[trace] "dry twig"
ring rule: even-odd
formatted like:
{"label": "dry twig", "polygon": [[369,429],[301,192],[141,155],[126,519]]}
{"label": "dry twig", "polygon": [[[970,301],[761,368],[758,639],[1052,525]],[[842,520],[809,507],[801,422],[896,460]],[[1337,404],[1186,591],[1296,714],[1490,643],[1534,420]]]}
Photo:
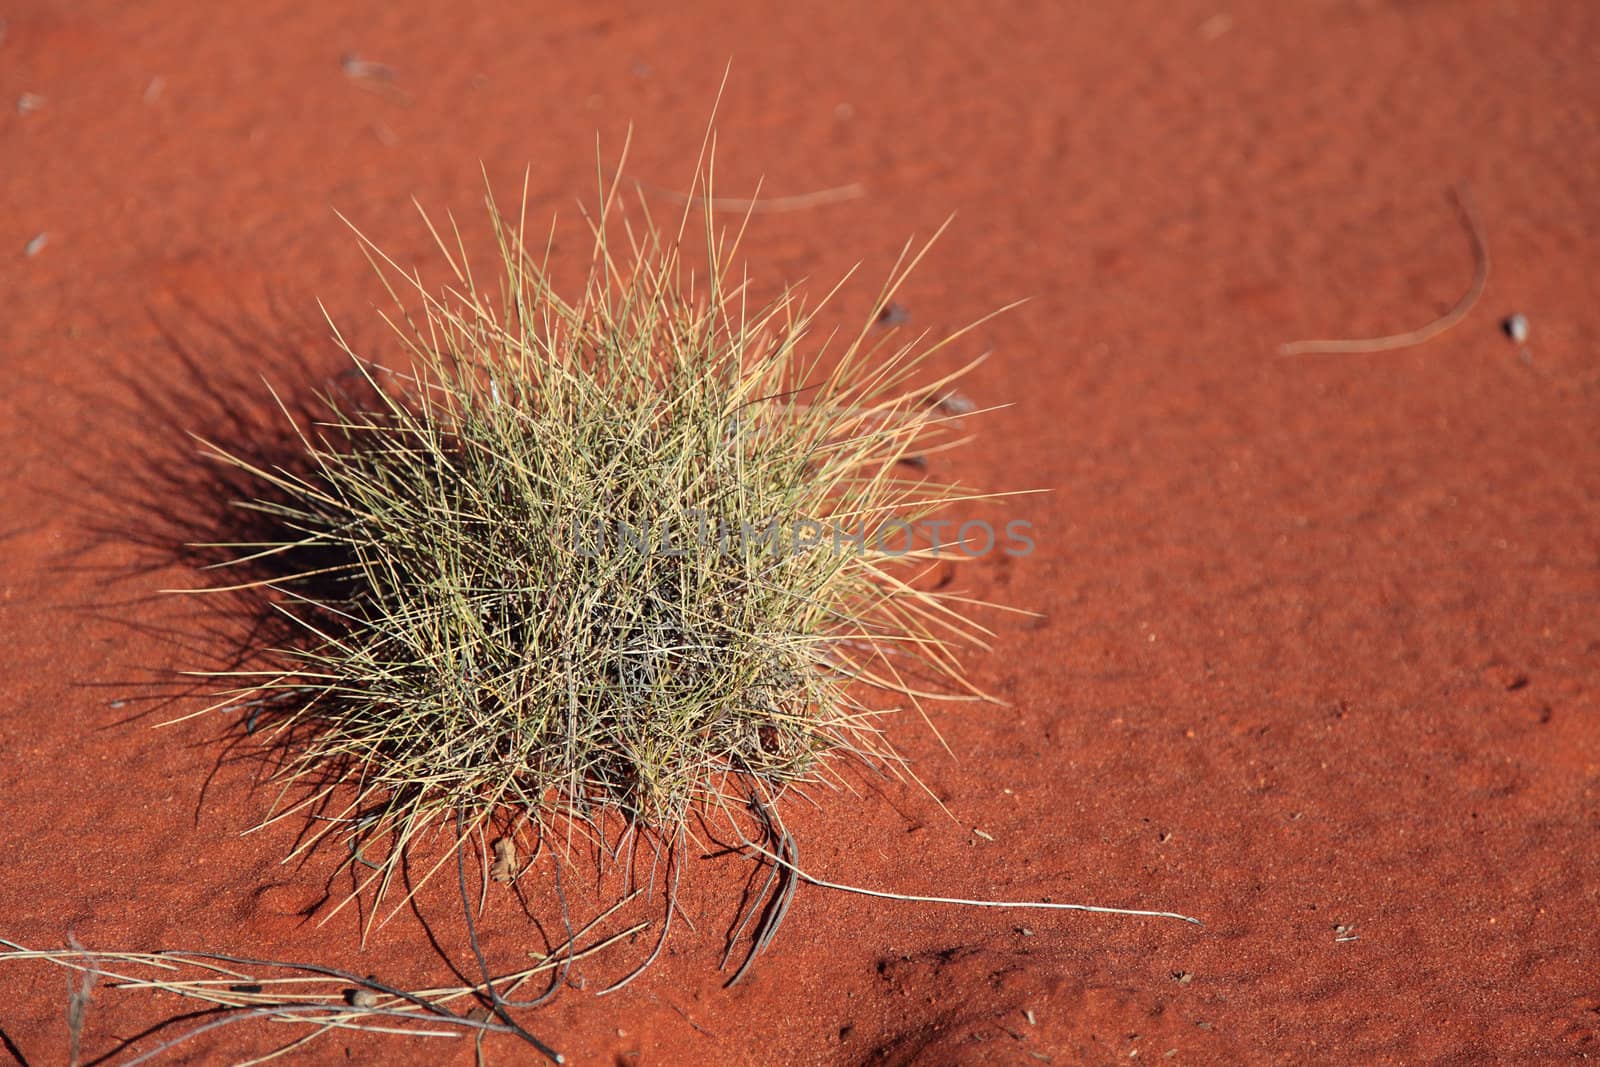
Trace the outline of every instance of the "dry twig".
{"label": "dry twig", "polygon": [[1451,191],[1472,245],[1475,266],[1473,277],[1466,292],[1448,312],[1422,327],[1401,333],[1368,339],[1327,339],[1297,341],[1281,345],[1280,354],[1287,356],[1317,354],[1354,354],[1392,351],[1422,344],[1440,335],[1466,317],[1483,293],[1490,273],[1490,259],[1486,239],[1471,204],[1469,191],[1464,183]]}

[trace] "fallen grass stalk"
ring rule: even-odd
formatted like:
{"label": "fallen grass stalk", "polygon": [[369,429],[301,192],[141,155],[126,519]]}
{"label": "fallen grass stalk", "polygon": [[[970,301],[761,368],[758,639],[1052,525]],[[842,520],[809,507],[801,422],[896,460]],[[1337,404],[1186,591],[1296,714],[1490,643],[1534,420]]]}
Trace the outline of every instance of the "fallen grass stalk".
{"label": "fallen grass stalk", "polygon": [[1419,328],[1381,337],[1354,339],[1321,339],[1290,342],[1280,346],[1280,354],[1285,356],[1339,354],[1365,354],[1392,351],[1420,345],[1446,332],[1466,317],[1476,305],[1487,285],[1491,265],[1486,237],[1473,209],[1469,190],[1464,182],[1452,188],[1451,193],[1470,241],[1474,260],[1474,272],[1467,289],[1450,310]]}
{"label": "fallen grass stalk", "polygon": [[1089,904],[959,898],[906,894],[877,890],[829,881],[810,874],[795,865],[792,858],[794,842],[785,835],[785,841],[789,846],[790,856],[771,852],[748,840],[742,842],[746,848],[780,868],[791,872],[796,879],[818,887],[876,898],[911,902],[959,905],[973,907],[1074,911],[1129,916],[1174,919],[1198,926],[1205,925],[1197,918],[1173,912],[1122,908]]}
{"label": "fallen grass stalk", "polygon": [[[635,892],[619,899],[528,968],[497,976],[485,972],[482,983],[408,991],[366,976],[323,965],[259,959],[206,951],[178,950],[145,953],[92,951],[79,946],[37,951],[0,937],[0,962],[44,961],[84,976],[80,991],[86,997],[95,982],[104,981],[114,990],[163,992],[201,1003],[219,1015],[124,1062],[123,1067],[145,1062],[206,1033],[255,1017],[317,1028],[268,1056],[247,1061],[260,1064],[334,1028],[420,1037],[458,1037],[468,1034],[502,1033],[517,1037],[554,1062],[563,1062],[561,1055],[501,1011],[489,1019],[455,1013],[448,1005],[468,998],[480,1007],[486,999],[501,1007],[510,1003],[504,997],[539,975],[555,971],[627,940],[652,925],[644,920],[580,948],[577,944],[639,894]],[[132,973],[132,967],[158,972],[154,975]],[[181,977],[198,970],[203,977]],[[270,972],[298,972],[275,977]]]}

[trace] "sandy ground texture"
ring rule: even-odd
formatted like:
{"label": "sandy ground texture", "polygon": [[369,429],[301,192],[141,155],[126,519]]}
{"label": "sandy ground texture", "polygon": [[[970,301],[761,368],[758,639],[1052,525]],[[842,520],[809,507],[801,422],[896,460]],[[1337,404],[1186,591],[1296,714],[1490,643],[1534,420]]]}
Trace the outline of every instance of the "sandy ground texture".
{"label": "sandy ground texture", "polygon": [[[417,988],[475,973],[450,876],[359,947],[360,908],[325,918],[349,887],[336,848],[284,866],[295,825],[244,836],[274,796],[229,719],[154,725],[201,702],[156,700],[152,679],[215,658],[228,636],[165,588],[197,583],[172,537],[221,503],[183,434],[239,429],[273,383],[304,387],[337,367],[316,300],[359,339],[376,337],[379,291],[336,209],[406,262],[437,263],[409,199],[476,223],[483,178],[512,191],[530,168],[529,217],[574,221],[631,121],[631,174],[657,190],[684,186],[725,64],[734,67],[720,115],[719,192],[804,198],[754,216],[746,252],[763,283],[885,272],[906,237],[957,221],[900,298],[913,327],[946,331],[1020,296],[1032,302],[982,328],[941,367],[993,348],[966,391],[993,412],[942,470],[994,488],[1049,488],[1011,507],[1036,523],[1038,552],[961,564],[958,587],[1037,611],[1040,619],[997,618],[998,650],[968,657],[974,677],[1009,703],[937,712],[953,758],[913,715],[892,736],[954,818],[914,786],[873,781],[789,811],[805,866],[819,876],[902,892],[1152,906],[1202,917],[1204,928],[1155,920],[888,903],[805,887],[749,980],[727,991],[716,968],[752,869],[738,857],[685,862],[682,919],[656,966],[615,996],[592,995],[644,959],[650,934],[583,961],[525,1025],[580,1064],[1548,1063],[1600,1054],[1600,721],[1600,288],[1600,5],[1506,0],[1145,0],[1016,8],[960,3],[589,5],[252,3],[201,15],[191,4],[8,1],[0,50],[0,552],[0,935],[31,946],[200,949],[326,964]],[[66,1063],[68,983],[43,963],[0,966],[0,1036],[17,1063]],[[1402,332],[1444,313],[1469,286],[1475,259],[1449,190],[1466,182],[1494,263],[1473,313],[1427,345],[1381,354],[1283,358],[1283,341]],[[125,1063],[182,1029],[148,1029],[186,1009],[170,997],[99,989],[88,1009],[82,1059]],[[544,876],[491,896],[480,934],[492,966],[509,971],[548,943],[556,901]],[[334,1033],[283,1062],[473,1063],[474,1042]],[[213,1064],[270,1052],[300,1031],[248,1021],[180,1045],[165,1061]],[[573,916],[592,915],[605,887],[579,876],[568,887]],[[489,1063],[528,1062],[527,1047],[495,1035],[481,1049]],[[558,269],[584,268],[575,241],[556,247]],[[869,310],[870,284],[840,297],[852,315]],[[1499,328],[1515,312],[1530,324],[1522,347]]]}

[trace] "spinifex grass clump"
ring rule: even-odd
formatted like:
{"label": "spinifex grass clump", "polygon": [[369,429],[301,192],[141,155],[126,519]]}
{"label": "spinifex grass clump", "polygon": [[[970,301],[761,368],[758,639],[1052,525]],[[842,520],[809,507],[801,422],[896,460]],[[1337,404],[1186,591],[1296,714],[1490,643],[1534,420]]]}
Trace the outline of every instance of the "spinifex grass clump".
{"label": "spinifex grass clump", "polygon": [[387,850],[357,852],[386,887],[407,844],[429,825],[478,827],[497,810],[521,810],[541,824],[564,813],[588,820],[607,807],[672,838],[695,804],[777,796],[785,787],[822,778],[835,752],[895,765],[879,727],[883,714],[929,695],[967,695],[950,643],[974,635],[957,597],[915,587],[904,529],[963,494],[926,478],[924,458],[952,421],[928,398],[952,379],[911,381],[928,357],[951,341],[902,343],[873,320],[921,254],[904,256],[854,335],[818,337],[815,315],[792,290],[758,309],[730,267],[735,248],[706,224],[706,258],[696,273],[680,261],[680,239],[625,224],[613,192],[593,225],[593,266],[583,292],[565,298],[515,229],[489,204],[501,262],[495,298],[477,288],[461,250],[440,245],[457,281],[436,294],[366,244],[401,313],[389,319],[408,364],[387,372],[340,340],[364,380],[367,402],[326,397],[331,416],[300,431],[307,462],[292,473],[215,448],[215,455],[261,479],[263,493],[242,506],[278,533],[232,547],[242,564],[274,563],[278,572],[256,583],[298,630],[273,669],[245,672],[227,702],[265,701],[295,751],[286,773],[312,789],[289,809],[319,804],[328,829],[390,839]]}

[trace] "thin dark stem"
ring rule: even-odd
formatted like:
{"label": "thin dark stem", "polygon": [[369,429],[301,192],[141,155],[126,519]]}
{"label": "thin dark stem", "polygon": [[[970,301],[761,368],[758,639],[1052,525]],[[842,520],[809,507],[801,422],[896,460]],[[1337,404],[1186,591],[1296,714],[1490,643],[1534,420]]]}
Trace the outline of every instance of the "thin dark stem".
{"label": "thin dark stem", "polygon": [[506,1010],[508,1002],[502,999],[494,984],[494,979],[480,946],[466,884],[464,854],[464,817],[462,809],[457,807],[457,834],[456,851],[458,871],[458,882],[471,948],[483,978],[483,986],[489,997],[491,1011],[507,1027],[553,1062],[559,1064],[564,1062],[563,1056],[517,1023]]}

